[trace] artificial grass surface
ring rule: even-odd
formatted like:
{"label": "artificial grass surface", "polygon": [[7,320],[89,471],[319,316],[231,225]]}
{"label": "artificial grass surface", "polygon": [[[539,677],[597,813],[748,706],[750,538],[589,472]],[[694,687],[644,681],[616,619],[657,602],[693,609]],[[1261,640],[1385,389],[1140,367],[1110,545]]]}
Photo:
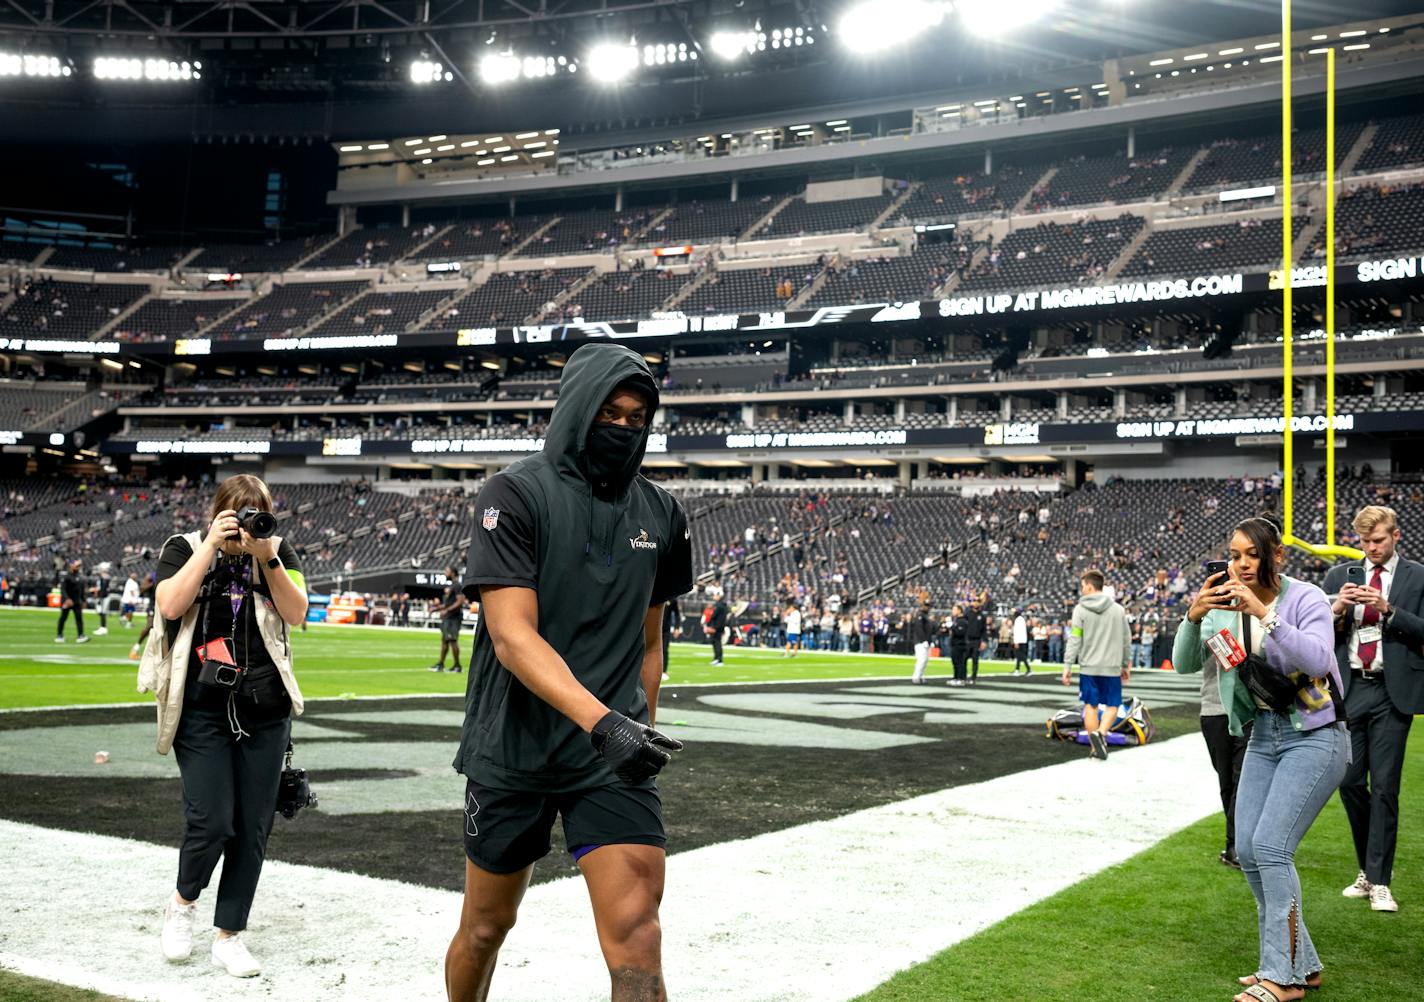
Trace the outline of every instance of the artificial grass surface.
{"label": "artificial grass surface", "polygon": [[112,996],[23,976],[0,968],[0,1002],[120,1002]]}
{"label": "artificial grass surface", "polygon": [[[1258,942],[1254,901],[1243,876],[1216,861],[1224,835],[1224,820],[1214,815],[1111,869],[1024,910],[886,982],[858,1002],[998,1002],[1005,999],[1090,999],[1096,1002],[1139,1002],[1143,999],[1229,1000],[1241,990],[1234,980],[1256,970]],[[1424,984],[1424,829],[1417,803],[1424,794],[1424,747],[1416,737],[1407,757],[1402,789],[1401,826],[1392,889],[1402,908],[1396,914],[1371,912],[1368,902],[1343,898],[1340,892],[1358,872],[1348,825],[1338,797],[1332,799],[1296,853],[1303,889],[1303,914],[1325,965],[1323,989],[1309,993],[1310,1002],[1379,1002],[1415,998]],[[1084,809],[1104,811],[1104,838],[1110,838],[1113,824],[1131,824],[1131,807],[1104,799]],[[953,888],[946,888],[944,907],[954,908]],[[1203,747],[1202,769],[1211,769]]]}
{"label": "artificial grass surface", "polygon": [[[0,708],[105,704],[143,701],[151,698],[135,691],[136,662],[128,659],[129,650],[140,634],[139,626],[124,630],[117,617],[110,617],[110,634],[94,637],[98,617],[85,614],[91,642],[77,645],[72,624],[67,626],[65,644],[53,642],[58,611],[0,608]],[[464,693],[466,676],[428,672],[439,654],[440,642],[437,630],[315,625],[292,633],[295,670],[306,698]],[[669,668],[675,683],[728,683],[909,676],[913,661],[911,657],[807,652],[785,659],[779,650],[726,647],[723,667],[711,666],[709,645],[674,643]],[[467,630],[460,642],[462,663],[468,664],[475,634]],[[983,661],[980,673],[1008,672],[1011,663]],[[930,674],[944,678],[950,674],[949,660],[934,660]]]}

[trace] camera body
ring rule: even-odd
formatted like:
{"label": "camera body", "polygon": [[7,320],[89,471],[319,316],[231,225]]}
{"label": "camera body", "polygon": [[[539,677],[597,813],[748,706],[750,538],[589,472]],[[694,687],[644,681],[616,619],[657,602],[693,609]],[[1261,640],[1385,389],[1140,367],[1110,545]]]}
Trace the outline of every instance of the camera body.
{"label": "camera body", "polygon": [[307,807],[316,807],[318,803],[317,797],[312,793],[307,777],[306,770],[291,767],[289,758],[288,763],[281,773],[276,808],[276,812],[289,820],[294,819],[300,810]]}
{"label": "camera body", "polygon": [[198,677],[199,683],[222,689],[236,690],[241,683],[242,675],[242,670],[239,666],[214,659],[205,659],[201,661]]}
{"label": "camera body", "polygon": [[[264,511],[253,506],[248,506],[237,511],[235,516],[238,521],[240,529],[247,532],[252,538],[265,539],[274,535],[276,527],[276,517],[270,512]],[[228,536],[233,539],[241,538],[239,534]]]}

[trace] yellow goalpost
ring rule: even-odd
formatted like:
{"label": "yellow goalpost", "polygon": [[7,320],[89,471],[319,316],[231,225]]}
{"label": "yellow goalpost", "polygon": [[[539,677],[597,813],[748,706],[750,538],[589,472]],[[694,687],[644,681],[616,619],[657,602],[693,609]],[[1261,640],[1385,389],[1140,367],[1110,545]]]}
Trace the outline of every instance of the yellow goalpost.
{"label": "yellow goalpost", "polygon": [[1325,316],[1326,349],[1326,424],[1325,543],[1313,544],[1296,536],[1293,531],[1294,457],[1292,424],[1293,416],[1293,224],[1291,189],[1292,167],[1292,83],[1291,0],[1282,0],[1282,172],[1283,222],[1283,472],[1282,495],[1283,543],[1322,558],[1363,559],[1363,551],[1336,543],[1335,399],[1335,48],[1329,47],[1326,53],[1326,154],[1325,245],[1326,257]]}

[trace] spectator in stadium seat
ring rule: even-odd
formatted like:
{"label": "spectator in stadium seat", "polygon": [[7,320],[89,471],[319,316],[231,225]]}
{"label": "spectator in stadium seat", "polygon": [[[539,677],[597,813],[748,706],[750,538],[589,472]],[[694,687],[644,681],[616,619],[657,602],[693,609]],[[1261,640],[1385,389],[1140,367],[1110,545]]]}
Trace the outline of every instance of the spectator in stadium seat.
{"label": "spectator in stadium seat", "polygon": [[1357,880],[1343,892],[1348,898],[1368,897],[1374,911],[1394,912],[1399,908],[1390,890],[1398,830],[1400,781],[1413,714],[1424,713],[1424,659],[1419,652],[1424,645],[1424,566],[1405,558],[1396,550],[1401,534],[1394,509],[1372,504],[1361,509],[1351,523],[1365,552],[1361,586],[1347,581],[1348,566],[1335,567],[1325,577],[1325,591],[1337,596],[1333,603],[1336,660],[1343,677],[1349,680],[1345,701],[1353,750],[1352,762],[1339,790],[1350,823],[1359,869]]}
{"label": "spectator in stadium seat", "polygon": [[[1088,570],[1080,576],[1080,599],[1073,610],[1065,653],[1062,684],[1070,685],[1073,664],[1079,665],[1080,689],[1084,723],[1095,759],[1105,760],[1108,754],[1106,737],[1115,721],[1122,703],[1122,685],[1129,681],[1131,658],[1130,634],[1125,611],[1104,592],[1105,578],[1099,570]],[[1100,717],[1099,706],[1104,708]]]}
{"label": "spectator in stadium seat", "polygon": [[[1221,696],[1233,735],[1242,736],[1247,720],[1253,722],[1237,791],[1235,821],[1238,857],[1256,902],[1260,931],[1258,970],[1240,980],[1246,987],[1235,1002],[1287,1002],[1305,997],[1306,985],[1318,985],[1323,965],[1303,920],[1301,886],[1294,862],[1295,849],[1344,777],[1350,753],[1350,738],[1335,706],[1342,687],[1335,656],[1330,602],[1318,587],[1279,573],[1285,551],[1276,524],[1256,516],[1238,523],[1231,536],[1228,582],[1209,581],[1198,591],[1176,636],[1172,660],[1177,672],[1196,673],[1208,656],[1219,660]],[[1288,710],[1277,711],[1258,701],[1240,681],[1239,666],[1249,653],[1260,656],[1268,669],[1288,677],[1299,686]]]}
{"label": "spectator in stadium seat", "polygon": [[[292,716],[302,713],[303,701],[292,667],[288,629],[304,620],[307,609],[305,580],[292,544],[278,535],[258,540],[241,527],[235,513],[249,506],[271,513],[273,500],[267,486],[256,476],[239,474],[222,481],[210,505],[208,529],[169,537],[159,555],[155,602],[165,637],[139,665],[139,690],[158,692],[158,752],[175,751],[182,781],[185,827],[175,891],[166,904],[161,936],[163,954],[172,962],[190,957],[197,900],[221,858],[223,864],[214,917],[218,931],[211,948],[212,962],[236,978],[256,976],[262,970],[239,935],[246,929],[276,808],[283,757],[289,746]],[[236,685],[222,684],[209,666],[216,662],[239,668]]]}
{"label": "spectator in stadium seat", "polygon": [[[643,357],[621,345],[603,343],[580,347],[566,364],[542,449],[488,479],[478,497],[464,595],[482,606],[456,769],[466,777],[464,907],[446,957],[446,989],[451,1002],[485,1000],[503,940],[513,925],[536,861],[548,853],[554,818],[562,814],[566,846],[585,877],[614,1000],[664,999],[659,908],[664,886],[666,836],[655,778],[682,744],[654,730],[661,671],[663,603],[693,588],[689,523],[674,498],[639,475],[660,395]],[[586,994],[570,985],[561,994]]]}

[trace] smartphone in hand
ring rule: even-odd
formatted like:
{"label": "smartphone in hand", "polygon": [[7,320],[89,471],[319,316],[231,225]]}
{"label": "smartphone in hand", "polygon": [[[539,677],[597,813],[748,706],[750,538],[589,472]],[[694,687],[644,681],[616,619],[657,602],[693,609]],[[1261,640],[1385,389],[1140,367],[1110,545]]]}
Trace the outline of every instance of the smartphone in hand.
{"label": "smartphone in hand", "polygon": [[1228,573],[1228,561],[1224,560],[1207,560],[1205,566],[1206,566],[1207,580],[1210,581],[1218,577],[1225,578]]}
{"label": "smartphone in hand", "polygon": [[1355,563],[1348,566],[1346,572],[1346,583],[1362,588],[1365,584],[1364,567],[1359,563]]}

